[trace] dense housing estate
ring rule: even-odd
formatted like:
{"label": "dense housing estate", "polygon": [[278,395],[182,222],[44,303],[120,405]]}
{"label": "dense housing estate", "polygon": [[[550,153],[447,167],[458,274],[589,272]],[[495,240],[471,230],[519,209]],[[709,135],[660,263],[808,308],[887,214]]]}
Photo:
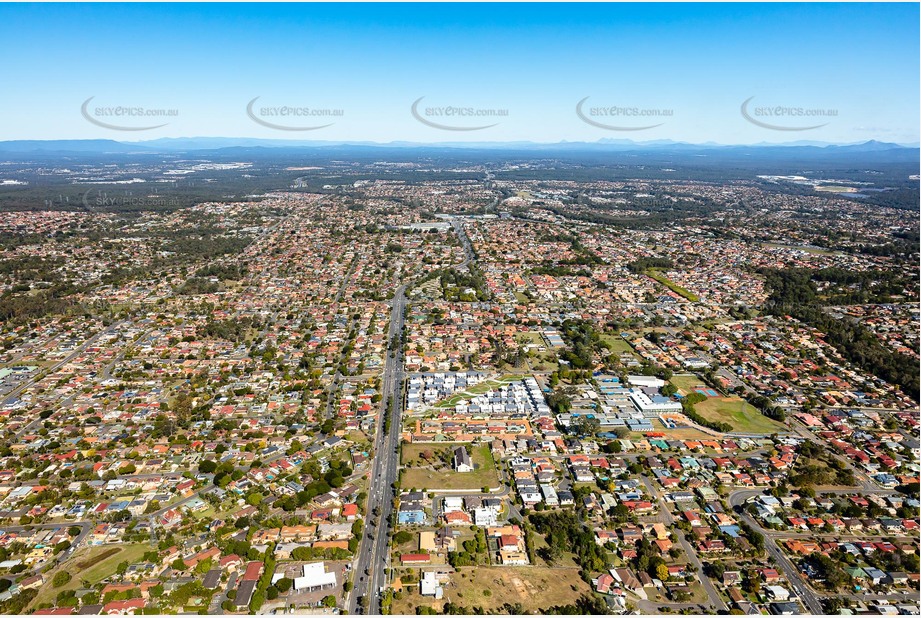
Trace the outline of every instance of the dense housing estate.
{"label": "dense housing estate", "polygon": [[[882,206],[868,211],[848,197],[767,190],[761,181],[721,183],[661,179],[579,180],[547,168],[535,179],[514,164],[474,165],[456,178],[367,165],[361,179],[343,162],[331,161],[321,171],[301,171],[296,187],[238,201],[202,201],[186,208],[124,212],[14,212],[0,217],[0,300],[6,313],[0,331],[0,606],[4,613],[81,614],[326,612],[485,613],[918,613],[918,382],[902,369],[917,361],[918,246],[909,244],[917,213]],[[67,304],[42,292],[66,281]],[[683,212],[665,225],[659,218],[665,207]],[[150,178],[170,178],[169,169],[152,168]]]}

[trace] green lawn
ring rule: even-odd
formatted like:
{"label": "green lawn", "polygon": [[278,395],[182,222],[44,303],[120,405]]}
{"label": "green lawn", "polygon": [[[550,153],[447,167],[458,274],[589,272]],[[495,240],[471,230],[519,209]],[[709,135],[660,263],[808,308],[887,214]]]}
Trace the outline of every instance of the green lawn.
{"label": "green lawn", "polygon": [[[738,397],[733,396],[727,397],[708,397],[706,401],[695,404],[695,410],[706,419],[710,421],[727,423],[733,427],[733,431],[743,433],[757,433],[768,434],[788,429],[783,424],[775,421],[761,414],[757,409]],[[675,375],[669,381],[679,389],[679,394],[686,396],[698,389],[714,390],[697,377],[693,375]]]}
{"label": "green lawn", "polygon": [[613,353],[619,356],[624,353],[628,353],[636,357],[636,353],[632,346],[619,335],[609,334],[601,335],[601,340],[608,344]]}
{"label": "green lawn", "polygon": [[669,381],[670,382],[679,389],[679,394],[686,395],[692,393],[697,388],[701,388],[706,389],[710,388],[704,382],[694,375],[674,375]]}
{"label": "green lawn", "polygon": [[470,399],[476,395],[485,393],[496,388],[502,384],[494,380],[487,380],[469,388],[464,391],[456,393],[447,399],[436,404],[436,407],[453,407],[463,400]]}
{"label": "green lawn", "polygon": [[[473,472],[461,473],[455,472],[448,466],[433,469],[430,465],[416,465],[402,469],[401,484],[402,489],[478,489],[484,487],[497,487],[499,483],[497,470],[488,444],[472,447],[472,460],[476,468]],[[440,450],[448,449],[452,451],[461,443],[442,443],[438,444],[404,444],[402,448],[401,463],[406,466],[411,462],[419,462],[423,451],[427,450],[436,453]]]}
{"label": "green lawn", "polygon": [[544,371],[554,371],[559,368],[556,353],[551,350],[549,346],[540,333],[534,331],[530,331],[525,333],[521,333],[516,336],[521,338],[530,344],[534,344],[545,348],[545,352],[533,352],[533,358],[528,358],[527,362],[527,366],[533,370]]}
{"label": "green lawn", "polygon": [[624,353],[636,354],[633,348],[627,341],[625,341],[622,337],[614,335],[604,335],[601,339],[609,343],[611,350],[619,354]]}
{"label": "green lawn", "polygon": [[695,410],[706,419],[712,421],[725,422],[732,426],[734,432],[768,434],[787,430],[784,424],[775,421],[761,414],[757,409],[738,397],[711,397],[705,401],[694,405]]}
{"label": "green lawn", "polygon": [[192,513],[192,517],[199,520],[204,519],[214,519],[217,514],[216,509],[212,506],[210,506],[204,510]]}
{"label": "green lawn", "polygon": [[489,379],[468,388],[464,391],[456,393],[447,399],[435,404],[435,407],[443,408],[456,406],[460,401],[472,399],[475,395],[479,395],[499,388],[511,382],[523,380],[524,378],[528,377],[529,373],[521,374],[512,374],[504,374],[497,379]]}
{"label": "green lawn", "polygon": [[691,302],[695,302],[699,301],[699,297],[695,294],[684,288],[674,283],[658,271],[650,269],[645,273],[650,277]]}
{"label": "green lawn", "polygon": [[[133,563],[139,561],[145,552],[151,549],[149,545],[142,543],[118,545],[106,545],[80,549],[67,561],[44,575],[45,581],[31,605],[35,607],[41,603],[54,601],[60,591],[82,588],[84,580],[91,586],[114,574],[119,563],[124,562]],[[54,588],[51,584],[53,577],[60,570],[66,570],[71,574],[72,578],[70,582],[58,588]]]}
{"label": "green lawn", "polygon": [[529,536],[530,542],[533,546],[536,554],[536,561],[534,566],[550,566],[558,568],[562,567],[571,568],[578,568],[578,564],[576,563],[574,554],[567,552],[563,554],[561,558],[551,565],[548,565],[546,561],[540,557],[542,549],[548,547],[545,537],[539,533],[535,532]]}

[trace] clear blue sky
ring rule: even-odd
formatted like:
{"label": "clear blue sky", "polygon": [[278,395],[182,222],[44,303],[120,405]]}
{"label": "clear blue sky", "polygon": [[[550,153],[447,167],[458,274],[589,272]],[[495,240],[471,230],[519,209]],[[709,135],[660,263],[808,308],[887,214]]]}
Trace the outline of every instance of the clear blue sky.
{"label": "clear blue sky", "polygon": [[[648,4],[494,4],[232,5],[0,4],[0,56],[4,72],[0,139],[106,138],[128,140],[186,136],[216,136],[338,140],[487,141],[525,140],[670,139],[696,142],[745,143],[809,140],[852,142],[873,139],[906,143],[919,141],[919,4]],[[342,109],[332,127],[310,132],[280,132],[254,123],[246,114],[246,103],[258,96],[260,105]],[[128,133],[98,127],[81,117],[80,105],[92,95],[92,105],[177,109],[180,113],[161,129]],[[453,106],[509,110],[497,126],[479,131],[449,132],[426,126],[409,113],[413,101],[424,96],[421,106]],[[751,96],[751,105],[836,109],[835,117],[766,119],[771,123],[798,126],[828,122],[824,128],[786,133],[758,127],[742,118],[739,106]],[[619,126],[664,125],[644,131],[620,132],[593,127],[575,115],[576,103],[588,96],[584,111],[599,105],[672,110],[665,119],[595,118]],[[311,118],[284,121],[292,124],[323,124]],[[453,119],[454,126],[488,122]]]}

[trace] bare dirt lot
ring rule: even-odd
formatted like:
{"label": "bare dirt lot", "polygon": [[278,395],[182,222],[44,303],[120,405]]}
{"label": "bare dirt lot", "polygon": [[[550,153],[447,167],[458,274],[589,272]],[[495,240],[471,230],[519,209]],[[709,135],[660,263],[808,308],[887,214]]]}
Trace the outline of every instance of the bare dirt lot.
{"label": "bare dirt lot", "polygon": [[401,599],[394,601],[393,614],[414,614],[417,606],[435,607],[440,610],[444,603],[448,601],[471,608],[479,606],[488,612],[501,608],[506,604],[515,605],[520,603],[522,612],[535,612],[553,606],[573,603],[583,594],[590,593],[592,589],[579,577],[577,568],[516,567],[461,567],[445,587],[444,599],[437,601],[430,597],[421,597],[418,585],[407,586]]}

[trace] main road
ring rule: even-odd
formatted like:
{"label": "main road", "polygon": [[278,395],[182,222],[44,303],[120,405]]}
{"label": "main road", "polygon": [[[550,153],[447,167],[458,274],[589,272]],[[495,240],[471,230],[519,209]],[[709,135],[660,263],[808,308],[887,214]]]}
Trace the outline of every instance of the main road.
{"label": "main road", "polygon": [[784,554],[775,541],[771,532],[763,529],[755,519],[745,510],[743,506],[748,498],[761,494],[764,490],[742,490],[733,492],[729,496],[730,507],[742,507],[738,514],[745,522],[764,537],[764,545],[767,552],[784,573],[794,591],[809,613],[819,615],[824,613],[820,598],[811,588],[791,560]]}
{"label": "main road", "polygon": [[[398,450],[401,428],[403,365],[403,347],[401,343],[405,309],[405,284],[397,288],[393,299],[388,341],[393,341],[396,337],[400,343],[388,352],[381,383],[382,405],[375,437],[375,452],[369,485],[365,530],[355,562],[353,590],[349,598],[349,613],[355,614],[359,611],[358,598],[365,598],[364,611],[371,614],[380,614],[380,590],[388,585],[386,570],[388,563],[390,528],[398,466]],[[384,416],[389,408],[391,416],[385,432]]]}
{"label": "main road", "polygon": [[682,530],[674,526],[675,520],[664,498],[651,481],[646,475],[641,475],[640,478],[649,494],[654,498],[658,506],[658,513],[655,519],[668,526],[672,530],[689,561],[698,573],[702,585],[709,598],[708,608],[715,608],[722,612],[728,612],[729,608],[718,592],[705,572],[694,547],[688,542]]}
{"label": "main road", "polygon": [[[381,384],[382,406],[375,436],[375,455],[370,478],[365,520],[366,526],[355,561],[353,589],[349,597],[348,613],[355,614],[359,612],[359,598],[365,599],[362,611],[371,614],[380,614],[381,591],[389,585],[386,571],[389,565],[390,525],[395,518],[393,506],[398,469],[398,452],[401,430],[403,367],[404,361],[402,339],[405,315],[405,292],[407,285],[403,284],[395,289],[387,343],[399,338],[398,344],[388,352]],[[460,221],[455,219],[451,222],[464,250],[465,259],[455,267],[464,268],[476,259],[473,249]],[[391,412],[388,428],[384,432],[384,416],[389,408]]]}

